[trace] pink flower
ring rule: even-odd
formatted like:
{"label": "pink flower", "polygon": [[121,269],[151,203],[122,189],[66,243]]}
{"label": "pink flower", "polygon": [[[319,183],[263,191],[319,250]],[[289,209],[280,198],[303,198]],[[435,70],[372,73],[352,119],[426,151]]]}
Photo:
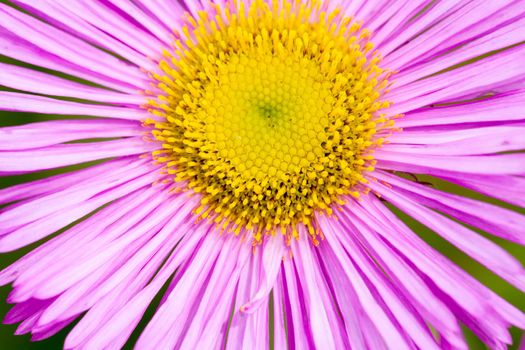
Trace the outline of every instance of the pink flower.
{"label": "pink flower", "polygon": [[45,240],[38,247],[0,273],[0,283],[14,286],[7,300],[15,305],[4,322],[20,324],[16,334],[31,332],[34,340],[46,339],[79,318],[63,347],[67,349],[121,349],[155,297],[167,286],[161,302],[136,344],[137,349],[287,349],[468,349],[459,325],[465,324],[491,349],[503,349],[512,342],[508,327],[525,328],[525,315],[424,242],[390,210],[394,206],[427,227],[516,288],[525,291],[525,270],[513,256],[472,228],[525,245],[525,217],[509,209],[435,189],[421,180],[435,177],[520,207],[525,207],[525,113],[525,19],[525,1],[337,0],[329,1],[255,0],[251,1],[103,0],[54,1],[12,0],[13,6],[0,3],[0,54],[13,59],[1,64],[0,110],[49,114],[53,120],[0,128],[0,174],[13,175],[83,164],[52,176],[0,190],[0,251],[9,252]]}

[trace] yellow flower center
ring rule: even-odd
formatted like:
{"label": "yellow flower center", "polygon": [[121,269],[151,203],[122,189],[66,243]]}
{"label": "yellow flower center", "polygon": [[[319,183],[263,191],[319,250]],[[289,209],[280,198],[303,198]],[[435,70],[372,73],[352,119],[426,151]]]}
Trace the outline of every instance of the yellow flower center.
{"label": "yellow flower center", "polygon": [[223,229],[237,233],[252,232],[256,241],[260,241],[263,234],[279,231],[290,236],[296,235],[296,224],[307,225],[315,243],[316,230],[313,218],[315,210],[331,213],[331,207],[347,195],[359,196],[361,183],[366,182],[362,173],[373,170],[373,158],[369,152],[383,140],[375,134],[379,127],[391,126],[390,121],[376,112],[389,104],[378,100],[387,83],[382,77],[383,72],[378,66],[378,57],[371,53],[372,46],[368,40],[370,33],[338,11],[324,12],[322,1],[264,1],[260,0],[245,8],[242,2],[232,2],[227,6],[216,5],[212,11],[200,12],[198,20],[188,16],[188,23],[173,49],[164,53],[165,57],[159,64],[161,72],[152,74],[163,93],[149,105],[151,113],[161,117],[162,121],[148,120],[155,138],[163,143],[163,149],[153,153],[156,160],[165,163],[168,174],[202,196],[201,206],[194,211],[201,217],[212,220]]}

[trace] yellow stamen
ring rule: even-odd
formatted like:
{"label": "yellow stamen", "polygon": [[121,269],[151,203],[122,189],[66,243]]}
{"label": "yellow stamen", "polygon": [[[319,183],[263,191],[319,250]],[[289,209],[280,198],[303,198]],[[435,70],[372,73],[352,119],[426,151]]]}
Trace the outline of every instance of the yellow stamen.
{"label": "yellow stamen", "polygon": [[269,4],[261,0],[245,8],[242,2],[236,3],[237,12],[215,7],[214,15],[203,12],[196,18],[189,17],[188,24],[172,52],[166,51],[159,67],[162,73],[152,74],[163,94],[148,106],[154,115],[163,117],[162,121],[147,120],[144,124],[153,128],[152,132],[164,149],[153,154],[155,160],[166,164],[167,172],[202,196],[201,206],[195,210],[195,214],[209,219],[222,228],[238,234],[244,229],[250,229],[256,241],[278,229],[291,237],[298,235],[294,225],[305,224],[315,245],[319,232],[314,226],[313,217],[315,211],[333,212],[330,206],[341,204],[344,196],[359,197],[359,183],[367,183],[362,173],[373,169],[373,157],[369,151],[383,142],[382,138],[375,137],[377,130],[384,125],[389,126],[392,121],[376,112],[389,104],[379,100],[386,83],[369,41],[370,33],[336,11],[326,14],[320,1],[311,1],[307,4],[297,1],[273,1]]}

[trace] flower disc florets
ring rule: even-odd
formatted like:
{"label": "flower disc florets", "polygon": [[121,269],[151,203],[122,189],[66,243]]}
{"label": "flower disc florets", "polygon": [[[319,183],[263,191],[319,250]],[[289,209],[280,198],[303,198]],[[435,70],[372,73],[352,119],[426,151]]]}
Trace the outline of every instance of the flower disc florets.
{"label": "flower disc florets", "polygon": [[373,170],[373,159],[369,151],[383,140],[376,136],[377,129],[390,123],[376,112],[389,104],[379,100],[386,84],[368,38],[370,32],[361,29],[359,24],[341,15],[339,11],[327,12],[321,2],[311,1],[309,5],[299,2],[275,1],[270,5],[262,1],[255,1],[246,9],[242,2],[232,4],[230,11],[215,7],[214,16],[202,11],[198,20],[189,17],[187,26],[172,51],[165,51],[165,58],[159,65],[161,72],[152,74],[162,92],[157,100],[150,103],[151,112],[161,117],[162,121],[151,121],[155,138],[163,143],[163,149],[154,153],[156,160],[165,163],[168,173],[194,191],[202,195],[201,206],[195,210],[197,214],[212,220],[223,228],[237,233],[251,229],[257,241],[264,233],[273,232],[278,228],[285,234],[293,234],[297,223],[306,224],[314,237],[313,213],[318,209],[330,213],[331,205],[340,201],[343,195],[359,196],[358,184],[365,182],[363,172]]}

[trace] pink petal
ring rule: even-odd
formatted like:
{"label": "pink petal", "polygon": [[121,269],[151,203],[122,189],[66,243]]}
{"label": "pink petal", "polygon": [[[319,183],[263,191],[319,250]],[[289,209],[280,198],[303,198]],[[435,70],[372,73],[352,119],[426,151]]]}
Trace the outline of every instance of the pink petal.
{"label": "pink petal", "polygon": [[[518,63],[525,59],[525,49],[521,46],[517,46],[481,60],[438,75],[433,76],[392,90],[387,97],[394,102],[393,106],[386,109],[384,113],[393,114],[405,113],[412,110],[436,103],[455,100],[472,96],[478,97],[504,86],[518,82],[522,82],[525,78],[525,67]],[[489,76],[478,74],[486,71],[492,72]]]}
{"label": "pink petal", "polygon": [[337,349],[344,348],[346,344],[343,339],[340,324],[340,320],[335,318],[334,310],[331,296],[327,289],[318,267],[318,262],[313,255],[311,242],[307,241],[307,234],[305,229],[303,229],[298,240],[292,242],[292,251],[295,257],[294,263],[302,289],[304,299],[306,315],[309,320],[312,337],[316,348]]}
{"label": "pink petal", "polygon": [[56,175],[46,178],[13,186],[0,190],[0,203],[2,204],[34,197],[62,190],[74,184],[78,184],[96,177],[108,171],[109,172],[121,166],[124,166],[132,161],[136,161],[135,157],[131,156],[108,161],[97,165],[64,174]]}
{"label": "pink petal", "polygon": [[[164,302],[159,308],[139,339],[136,346],[139,348],[153,348],[161,344],[165,345],[177,341],[183,330],[180,323],[185,324],[191,320],[190,315],[192,308],[199,300],[200,291],[205,284],[205,280],[213,268],[212,264],[214,263],[223,245],[221,241],[216,235],[211,234],[207,236],[203,244],[199,247],[195,256],[187,265],[183,272],[182,276],[177,281],[174,288],[169,294]],[[186,300],[186,303],[180,303],[181,299]],[[176,323],[180,327],[173,328]]]}
{"label": "pink petal", "polygon": [[70,115],[85,115],[121,119],[125,119],[141,121],[151,117],[151,115],[146,110],[139,108],[134,108],[120,107],[97,105],[59,100],[45,97],[20,93],[0,91],[0,109],[17,112],[27,112],[51,114]]}
{"label": "pink petal", "polygon": [[379,270],[375,264],[366,254],[363,250],[358,248],[356,244],[347,239],[343,241],[337,242],[335,230],[330,225],[329,220],[325,220],[325,225],[321,224],[330,245],[342,245],[354,262],[361,269],[361,274],[364,278],[369,280],[369,284],[373,285],[376,291],[375,296],[379,303],[384,303],[384,307],[388,308],[404,330],[417,345],[423,349],[439,349],[429,330],[422,319],[415,314],[410,306],[397,296],[398,291],[394,289],[390,283]]}
{"label": "pink petal", "polygon": [[415,18],[410,17],[411,20],[401,26],[392,34],[390,36],[386,42],[380,44],[378,48],[384,55],[388,55],[393,51],[409,41],[418,34],[424,31],[452,14],[462,7],[468,2],[465,1],[447,0],[436,2],[431,2],[425,3],[426,7],[424,14]]}
{"label": "pink petal", "polygon": [[[73,63],[99,73],[101,73],[111,78],[127,83],[136,87],[141,88],[148,85],[146,77],[137,67],[127,64],[113,56],[100,50],[69,34],[6,5],[2,4],[0,7],[0,22],[4,28],[25,40],[51,53],[61,57]],[[53,39],[58,37],[62,39],[59,41]]]}
{"label": "pink petal", "polygon": [[290,346],[296,349],[310,349],[314,348],[314,344],[309,325],[309,320],[306,315],[306,311],[303,294],[302,295],[297,275],[292,259],[285,259],[283,262],[283,273],[284,297],[287,302],[286,315],[287,323],[289,331],[289,338],[291,342]]}
{"label": "pink petal", "polygon": [[176,1],[169,1],[171,2],[160,0],[142,0],[141,2],[135,3],[145,12],[150,13],[156,17],[160,21],[170,30],[176,29],[180,29],[182,24],[181,18],[184,13],[185,9],[183,3]]}
{"label": "pink petal", "polygon": [[[186,235],[184,241],[180,243],[153,280],[143,289],[133,296],[122,306],[114,311],[106,319],[104,316],[107,310],[101,306],[91,310],[79,323],[68,336],[65,344],[65,348],[70,349],[75,348],[81,345],[86,348],[100,349],[113,342],[120,345],[116,348],[123,346],[129,336],[140,320],[152,300],[166,281],[180,265],[190,257],[197,245],[201,240],[206,231],[198,227],[190,234]],[[100,320],[104,320],[93,330],[93,320]]]}
{"label": "pink petal", "polygon": [[407,84],[435,73],[490,52],[500,50],[518,43],[525,37],[525,19],[520,19],[506,24],[493,32],[470,41],[465,45],[443,56],[440,56],[428,62],[424,62],[406,70],[402,70],[394,79],[396,89]]}
{"label": "pink petal", "polygon": [[525,271],[519,262],[502,248],[489,240],[467,228],[437,213],[427,209],[417,203],[417,199],[411,198],[396,190],[392,190],[385,186],[379,186],[375,184],[371,184],[371,188],[381,194],[384,198],[422,223],[472,257],[521,290],[525,290]]}
{"label": "pink petal", "polygon": [[[413,198],[417,200],[419,203],[451,216],[461,221],[504,239],[513,241],[523,245],[525,244],[525,216],[510,210],[506,209],[487,203],[440,191],[420,184],[405,180],[399,177],[383,172],[377,172],[373,175],[378,179],[384,181],[397,189],[402,189],[404,194],[411,193]],[[484,215],[487,213],[491,213],[491,215]]]}
{"label": "pink petal", "polygon": [[0,128],[0,150],[10,151],[44,147],[72,141],[85,139],[106,138],[137,136],[139,137],[145,135],[146,131],[140,124],[134,121],[119,120],[94,119],[96,120],[57,120],[26,124],[18,126]]}
{"label": "pink petal", "polygon": [[411,40],[405,45],[387,56],[382,64],[392,69],[398,70],[417,61],[418,57],[428,52],[440,44],[448,45],[447,40],[456,35],[469,30],[471,26],[485,20],[501,9],[509,4],[506,2],[466,2],[459,3],[456,11],[447,13],[447,17],[420,35]]}
{"label": "pink petal", "polygon": [[525,120],[525,90],[519,90],[505,93],[479,100],[466,103],[456,104],[448,106],[427,108],[407,113],[405,117],[396,121],[396,126],[403,128],[452,124],[495,122],[501,122],[521,120]]}
{"label": "pink petal", "polygon": [[131,155],[139,155],[150,152],[159,147],[154,143],[150,142],[146,142],[140,138],[135,137],[131,138],[108,141],[85,143],[68,144],[54,145],[42,148],[18,151],[4,151],[0,152],[0,172],[25,172],[55,168],[92,161],[94,160]]}
{"label": "pink petal", "polygon": [[138,106],[147,103],[147,96],[136,94],[125,94],[99,88],[89,86],[30,69],[10,64],[0,63],[0,70],[3,72],[0,76],[0,84],[10,88],[20,90],[41,94],[57,96],[70,97],[95,101],[119,104],[130,104]]}
{"label": "pink petal", "polygon": [[457,156],[435,155],[423,155],[410,153],[389,151],[380,149],[373,155],[378,161],[378,168],[391,170],[404,171],[438,176],[448,171],[476,174],[491,175],[501,175],[505,174],[514,175],[525,175],[525,154],[478,155],[476,156]]}
{"label": "pink petal", "polygon": [[104,76],[98,72],[92,71],[82,66],[77,65],[66,60],[58,55],[50,53],[18,37],[0,27],[0,54],[10,57],[17,60],[56,71],[61,72],[99,84],[103,86],[127,93],[136,94],[138,89],[118,80]]}
{"label": "pink petal", "polygon": [[163,41],[165,45],[169,45],[173,42],[172,33],[166,29],[166,28],[158,19],[144,11],[139,8],[138,5],[133,3],[126,0],[110,0],[111,3],[116,6],[119,10],[124,11],[128,15],[134,19],[139,23],[143,24],[145,28],[155,35],[159,40]]}
{"label": "pink petal", "polygon": [[36,199],[17,204],[13,206],[9,206],[4,209],[0,218],[0,232],[5,234],[9,229],[21,226],[64,209],[81,203],[107,190],[118,186],[128,181],[147,173],[150,168],[144,160],[138,160],[106,174],[106,176],[93,177],[89,183],[75,184],[66,189],[49,194]]}
{"label": "pink petal", "polygon": [[77,206],[70,207],[66,210],[62,211],[58,214],[42,218],[10,233],[5,235],[0,238],[0,251],[12,251],[31,243],[35,242],[44,237],[83,217],[103,205],[145,186],[151,186],[151,184],[159,176],[155,173],[150,173],[104,193],[93,198]]}
{"label": "pink petal", "polygon": [[348,258],[343,250],[343,246],[334,245],[330,245],[334,254],[330,256],[326,255],[325,259],[330,258],[325,262],[329,265],[338,263],[343,266],[344,277],[348,279],[353,287],[359,301],[364,310],[368,315],[375,326],[380,333],[385,343],[389,347],[400,349],[410,349],[410,346],[387,314],[377,302],[362,277],[358,272],[355,266]]}
{"label": "pink petal", "polygon": [[256,292],[250,299],[251,300],[240,307],[241,312],[252,313],[258,309],[263,301],[267,300],[269,294],[273,287],[280,269],[284,252],[285,245],[282,234],[281,236],[279,232],[274,236],[270,237],[267,243],[261,248],[263,257],[262,267],[263,283]]}
{"label": "pink petal", "polygon": [[[399,143],[385,145],[384,149],[388,151],[426,155],[479,155],[503,152],[516,151],[525,149],[525,128],[521,126],[511,126],[507,127],[489,127],[447,132],[438,132],[434,134],[430,132],[412,132],[408,131],[403,133],[406,138],[407,144]],[[428,143],[424,143],[423,135],[428,135]],[[456,138],[460,138],[458,140],[448,141],[447,138]],[[420,139],[423,144],[417,144],[416,139]],[[433,135],[436,142],[432,143]],[[399,139],[394,139],[394,142],[399,142]]]}

